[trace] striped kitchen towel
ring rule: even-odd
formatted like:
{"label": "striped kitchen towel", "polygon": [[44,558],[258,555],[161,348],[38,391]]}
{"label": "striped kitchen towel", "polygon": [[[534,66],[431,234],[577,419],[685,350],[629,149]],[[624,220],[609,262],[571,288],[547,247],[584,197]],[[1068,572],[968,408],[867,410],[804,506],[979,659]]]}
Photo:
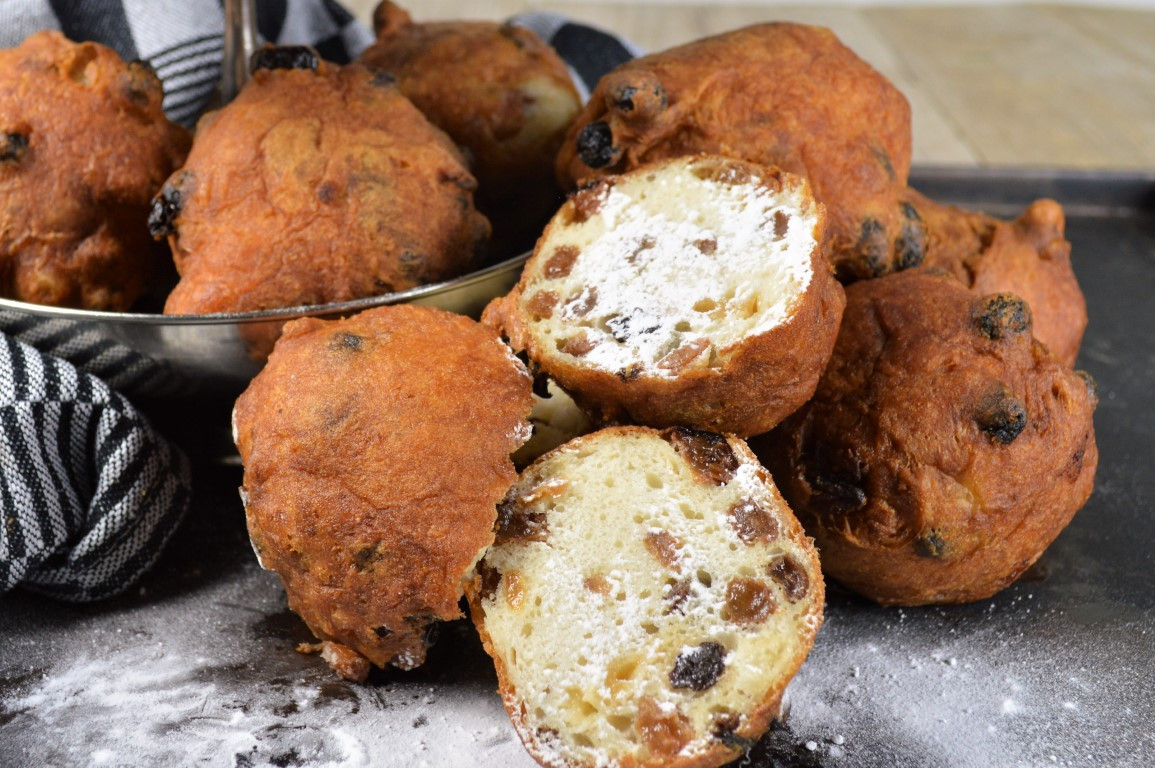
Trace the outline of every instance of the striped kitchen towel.
{"label": "striped kitchen towel", "polygon": [[182,453],[151,429],[143,417],[119,394],[92,375],[81,373],[69,364],[0,334],[0,594],[18,585],[65,600],[86,601],[108,597],[129,587],[153,564],[188,508],[191,488],[189,463]]}

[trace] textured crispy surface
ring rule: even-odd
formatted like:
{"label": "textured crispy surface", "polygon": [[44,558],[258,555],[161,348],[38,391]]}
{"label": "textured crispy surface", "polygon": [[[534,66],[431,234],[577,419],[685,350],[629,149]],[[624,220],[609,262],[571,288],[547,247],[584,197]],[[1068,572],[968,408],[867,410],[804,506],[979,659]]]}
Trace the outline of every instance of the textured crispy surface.
{"label": "textured crispy surface", "polygon": [[357,65],[339,68],[322,62],[318,69],[259,69],[233,102],[201,120],[187,164],[169,179],[154,209],[155,232],[169,235],[181,281],[168,299],[165,312],[177,314],[241,311],[348,300],[392,292],[447,278],[469,270],[488,233],[488,222],[472,208],[474,181],[453,144],[409,103],[389,80]]}
{"label": "textured crispy surface", "polygon": [[1023,297],[1032,308],[1034,336],[1048,346],[1057,358],[1069,366],[1074,367],[1087,321],[1086,303],[1071,265],[1070,244],[1065,238],[1065,218],[1061,205],[1054,200],[1044,199],[1032,203],[1017,219],[1008,222],[991,216],[935,203],[911,190],[911,199],[925,223],[927,232],[926,265],[945,269],[958,278],[977,295],[1009,291]]}
{"label": "textured crispy surface", "polygon": [[434,123],[465,149],[478,183],[477,206],[490,220],[494,229],[493,254],[504,257],[531,248],[542,227],[563,200],[552,167],[566,129],[582,105],[563,60],[531,30],[509,24],[477,21],[413,23],[405,12],[387,0],[378,7],[375,18],[378,42],[361,53],[360,62],[383,69],[396,76],[400,90]]}
{"label": "textured crispy surface", "polygon": [[571,186],[580,179],[616,173],[667,157],[699,152],[721,154],[778,167],[808,177],[816,197],[828,207],[834,264],[841,280],[869,277],[916,264],[921,260],[923,232],[915,214],[899,200],[909,172],[911,145],[910,106],[895,87],[847,48],[827,29],[786,23],[755,25],[627,62],[604,77],[568,133],[558,158],[559,179]]}
{"label": "textured crispy surface", "polygon": [[402,305],[371,310],[344,321],[299,320],[288,324],[267,364],[235,405],[235,438],[245,469],[243,489],[250,535],[263,566],[281,575],[291,606],[320,639],[339,643],[380,665],[415,666],[424,660],[428,628],[433,621],[458,617],[464,580],[493,537],[496,505],[517,477],[509,455],[528,438],[532,388],[528,374],[491,330],[466,318],[431,309]]}
{"label": "textured crispy surface", "polygon": [[1031,337],[1029,308],[1011,293],[978,298],[946,274],[920,269],[849,286],[843,326],[830,363],[813,399],[774,433],[776,445],[761,452],[790,503],[819,545],[826,574],[877,602],[892,604],[958,603],[985,598],[1010,584],[1038,558],[1090,496],[1098,458],[1092,422],[1096,400],[1087,377],[1067,368]]}
{"label": "textured crispy surface", "polygon": [[[608,177],[576,193],[550,222],[514,291],[488,306],[483,320],[496,326],[543,371],[565,388],[583,408],[601,422],[634,422],[656,427],[681,425],[748,436],[767,431],[809,399],[832,349],[844,303],[843,289],[832,276],[825,248],[824,219],[799,177],[729,159],[700,157],[665,161],[620,177]],[[652,230],[622,233],[608,223],[606,237],[621,239],[623,253],[634,241],[659,240],[659,230],[696,225],[698,220],[681,209],[684,202],[662,185],[666,171],[683,164],[697,173],[713,174],[715,185],[756,184],[789,201],[795,192],[810,203],[790,213],[798,221],[812,216],[814,233],[809,259],[811,280],[789,303],[789,313],[780,323],[723,343],[707,336],[693,342],[709,341],[708,349],[676,366],[639,359],[622,369],[612,369],[570,352],[546,331],[553,318],[540,318],[535,298],[547,289],[558,239],[585,216],[594,216],[609,187],[628,188],[638,201],[671,194],[666,219],[654,222]],[[728,300],[721,296],[708,296],[724,317],[741,315],[746,301],[740,290]],[[678,320],[695,321],[702,313],[693,308],[697,294],[687,293],[678,302],[679,315],[661,320],[668,325]],[[639,311],[652,312],[651,297],[631,284],[641,282],[641,266],[623,278],[624,289],[638,292]],[[724,252],[720,246],[715,258],[730,261],[749,254]],[[615,344],[615,339],[602,333],[598,343]],[[669,253],[654,258],[677,259],[677,254]],[[565,320],[568,309],[561,307],[556,312]],[[575,300],[562,296],[561,304]]]}
{"label": "textured crispy surface", "polygon": [[31,36],[18,47],[0,51],[0,295],[29,302],[103,310],[127,310],[143,292],[172,272],[166,249],[153,244],[146,225],[151,198],[184,156],[190,142],[186,131],[164,118],[161,83],[147,64],[123,62],[113,50],[94,43],[74,44],[56,32],[46,31]]}
{"label": "textured crispy surface", "polygon": [[502,698],[515,729],[534,758],[549,768],[592,766],[704,768],[732,761],[759,738],[776,712],[786,686],[808,654],[822,620],[824,589],[816,551],[766,473],[741,439],[679,428],[662,431],[639,427],[615,427],[578,438],[546,455],[525,470],[500,507],[497,538],[468,588],[471,612],[487,651],[494,658]]}

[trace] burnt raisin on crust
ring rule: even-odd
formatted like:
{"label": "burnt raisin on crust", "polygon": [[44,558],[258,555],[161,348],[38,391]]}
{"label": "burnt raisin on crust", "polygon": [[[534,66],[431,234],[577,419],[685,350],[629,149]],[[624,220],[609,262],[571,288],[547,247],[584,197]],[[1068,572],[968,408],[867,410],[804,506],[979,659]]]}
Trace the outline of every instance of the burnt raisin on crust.
{"label": "burnt raisin on crust", "polygon": [[663,432],[641,427],[613,427],[573,440],[528,466],[505,500],[509,518],[538,519],[547,537],[521,536],[501,540],[485,554],[470,589],[471,610],[488,652],[496,658],[502,694],[514,724],[533,755],[546,766],[635,765],[648,768],[681,765],[686,755],[709,756],[695,766],[719,765],[732,758],[735,746],[757,738],[770,721],[772,706],[808,651],[820,620],[823,586],[814,549],[748,449],[737,437],[711,436],[712,454],[725,456],[727,483],[706,482]]}

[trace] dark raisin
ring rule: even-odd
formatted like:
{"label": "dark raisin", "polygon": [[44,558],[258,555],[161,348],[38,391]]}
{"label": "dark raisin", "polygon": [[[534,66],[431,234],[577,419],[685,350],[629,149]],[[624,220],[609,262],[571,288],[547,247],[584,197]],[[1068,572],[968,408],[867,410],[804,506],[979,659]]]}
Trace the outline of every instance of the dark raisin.
{"label": "dark raisin", "polygon": [[920,215],[915,207],[909,203],[903,202],[901,207],[905,220],[902,227],[900,236],[896,243],[896,270],[904,270],[919,266],[924,261],[927,234],[926,228]]}
{"label": "dark raisin", "polygon": [[501,544],[511,541],[546,541],[548,537],[548,527],[544,513],[530,511],[514,497],[508,495],[497,507],[497,518],[495,524],[495,544]]}
{"label": "dark raisin", "polygon": [[338,332],[331,337],[329,343],[329,349],[336,351],[350,351],[355,352],[361,350],[364,342],[363,337],[353,333],[347,332]]}
{"label": "dark raisin", "polygon": [[628,85],[621,88],[613,97],[613,105],[615,109],[624,113],[632,112],[635,106],[633,98],[637,92],[637,88],[633,86]]}
{"label": "dark raisin", "polygon": [[254,52],[250,60],[250,70],[254,72],[261,69],[306,69],[314,71],[318,69],[320,58],[315,50],[306,46],[267,46]]}
{"label": "dark raisin", "polygon": [[181,213],[184,201],[184,189],[191,175],[187,173],[182,173],[165,183],[161,190],[153,200],[148,220],[149,232],[153,238],[159,240],[176,233],[175,221]]}
{"label": "dark raisin", "polygon": [[763,508],[755,501],[747,499],[732,506],[728,514],[730,524],[742,541],[747,544],[753,544],[757,542],[769,543],[779,536],[779,526],[777,521],[770,512]]}
{"label": "dark raisin", "polygon": [[1000,389],[987,397],[980,406],[974,418],[979,428],[994,441],[1002,445],[1011,444],[1021,433],[1027,424],[1027,417],[1025,409],[1021,402],[1004,389]]}
{"label": "dark raisin", "polygon": [[809,578],[805,568],[790,555],[782,555],[771,562],[767,568],[767,572],[771,579],[781,586],[790,602],[796,602],[805,596],[809,589]]}
{"label": "dark raisin", "polygon": [[932,529],[928,531],[918,538],[914,545],[915,552],[921,556],[931,558],[941,558],[945,556],[947,547],[945,541],[939,532]]}
{"label": "dark raisin", "polygon": [[726,652],[725,647],[716,642],[705,642],[695,647],[681,651],[668,677],[672,688],[679,689],[690,689],[696,691],[705,691],[712,687],[725,671],[724,659]]}
{"label": "dark raisin", "polygon": [[732,479],[739,466],[739,461],[727,439],[722,435],[684,427],[677,427],[664,431],[663,436],[692,468],[699,482],[708,482],[718,485],[724,485]]}
{"label": "dark raisin", "polygon": [[750,626],[762,623],[778,610],[778,606],[771,587],[761,580],[743,577],[736,577],[727,584],[725,603],[720,614],[724,620],[746,626]]}
{"label": "dark raisin", "polygon": [[499,570],[482,561],[478,565],[476,570],[479,576],[479,597],[483,600],[491,600],[495,595],[501,583],[502,575]]}
{"label": "dark raisin", "polygon": [[715,715],[711,729],[711,735],[727,747],[735,751],[744,752],[748,751],[755,742],[739,735],[735,732],[741,725],[741,716],[735,713],[725,712]]}
{"label": "dark raisin", "polygon": [[1026,302],[1013,293],[999,293],[982,297],[977,302],[973,311],[973,319],[981,334],[991,340],[1000,340],[1021,334],[1030,332],[1032,325],[1032,313]]}
{"label": "dark raisin", "polygon": [[855,453],[847,449],[836,449],[821,442],[810,455],[804,456],[804,463],[806,479],[810,486],[813,504],[828,513],[843,514],[859,510],[867,504],[867,495],[862,487],[866,469]]}
{"label": "dark raisin", "polygon": [[28,145],[28,135],[17,132],[0,132],[0,162],[11,163],[15,163],[21,160],[25,156]]}
{"label": "dark raisin", "polygon": [[885,228],[876,218],[868,217],[862,221],[857,249],[863,261],[862,267],[863,273],[856,276],[862,278],[877,277],[887,273],[889,266],[887,262],[887,255],[888,251]]}
{"label": "dark raisin", "polygon": [[390,628],[384,625],[376,627],[372,631],[380,638],[386,638],[394,632]]}
{"label": "dark raisin", "polygon": [[360,549],[355,553],[353,565],[356,570],[361,571],[370,569],[372,565],[384,559],[383,553],[379,550],[378,545],[371,545]]}
{"label": "dark raisin", "polygon": [[382,69],[373,69],[370,80],[370,85],[379,88],[387,88],[396,85],[396,77],[389,71]]}
{"label": "dark raisin", "polygon": [[610,165],[616,158],[619,152],[613,145],[613,135],[610,127],[605,121],[596,121],[585,126],[577,138],[577,144],[578,156],[584,164],[591,168],[600,168]]}
{"label": "dark raisin", "polygon": [[606,325],[612,337],[619,342],[624,344],[634,337],[652,333],[660,328],[660,322],[639,309],[635,309],[628,314],[614,316],[606,321]]}

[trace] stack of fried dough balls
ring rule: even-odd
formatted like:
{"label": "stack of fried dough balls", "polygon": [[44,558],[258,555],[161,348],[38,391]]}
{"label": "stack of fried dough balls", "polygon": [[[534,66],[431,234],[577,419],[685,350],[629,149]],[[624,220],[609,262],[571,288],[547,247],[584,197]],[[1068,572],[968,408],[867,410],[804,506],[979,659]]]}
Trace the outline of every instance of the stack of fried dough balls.
{"label": "stack of fried dough balls", "polygon": [[189,145],[188,133],[165,117],[161,108],[162,86],[154,72],[143,62],[125,63],[114,51],[96,43],[72,43],[54,30],[31,35],[18,47],[0,51],[0,290],[2,296],[35,303],[97,310],[126,311],[147,291],[168,289],[162,282],[171,272],[162,249],[151,243],[146,224],[151,199],[172,170],[182,162]]}

